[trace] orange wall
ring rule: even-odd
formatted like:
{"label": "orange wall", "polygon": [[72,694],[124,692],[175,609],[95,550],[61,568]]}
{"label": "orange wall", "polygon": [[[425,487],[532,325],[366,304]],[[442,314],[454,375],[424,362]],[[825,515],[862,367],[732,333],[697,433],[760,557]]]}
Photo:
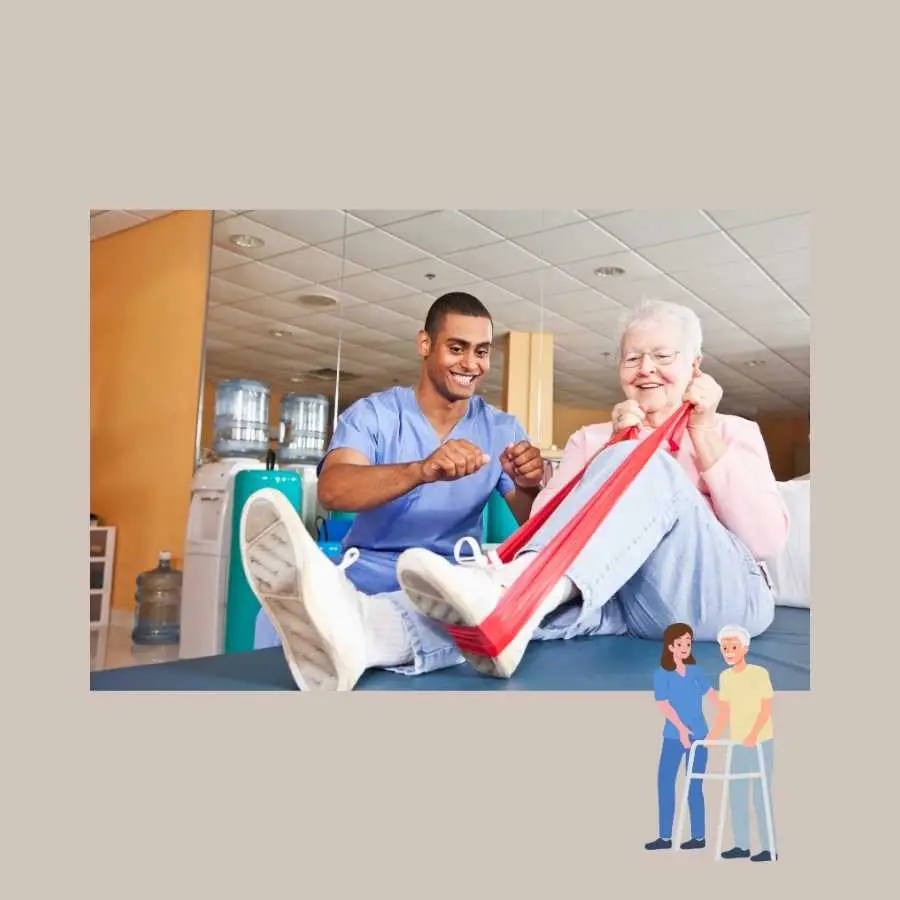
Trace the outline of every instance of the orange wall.
{"label": "orange wall", "polygon": [[610,420],[611,412],[609,408],[570,406],[560,404],[555,402],[553,409],[553,441],[557,448],[562,450],[571,436],[582,427]]}
{"label": "orange wall", "polygon": [[756,418],[767,447],[773,471],[778,479],[784,481],[809,472],[809,442],[810,420],[808,416],[800,416],[772,414],[761,414]]}
{"label": "orange wall", "polygon": [[171,550],[176,565],[182,567],[186,523],[193,472],[210,255],[212,212],[184,210],[91,242],[91,511],[118,528],[112,602],[113,609],[132,609],[136,574],[155,565],[160,550]]}

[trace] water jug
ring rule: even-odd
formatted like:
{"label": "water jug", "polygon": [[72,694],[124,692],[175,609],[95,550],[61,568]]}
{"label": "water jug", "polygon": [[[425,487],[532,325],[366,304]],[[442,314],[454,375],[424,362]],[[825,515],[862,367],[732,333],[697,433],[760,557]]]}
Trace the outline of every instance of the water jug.
{"label": "water jug", "polygon": [[263,458],[268,448],[270,430],[269,423],[270,389],[263,382],[247,379],[234,379],[220,382],[216,389],[213,450],[220,459],[239,458]]}
{"label": "water jug", "polygon": [[328,402],[324,396],[287,393],[281,397],[280,406],[281,437],[277,460],[283,465],[294,465],[306,463],[317,463],[324,455],[327,428]]}
{"label": "water jug", "polygon": [[144,645],[177,644],[180,638],[180,622],[182,579],[182,572],[173,567],[170,552],[162,551],[156,568],[140,573],[136,579],[135,616],[132,639],[135,644]]}

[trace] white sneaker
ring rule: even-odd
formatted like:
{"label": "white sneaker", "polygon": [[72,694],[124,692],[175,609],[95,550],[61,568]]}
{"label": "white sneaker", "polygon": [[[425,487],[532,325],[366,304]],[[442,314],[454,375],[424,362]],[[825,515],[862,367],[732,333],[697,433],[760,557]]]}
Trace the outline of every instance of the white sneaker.
{"label": "white sneaker", "polygon": [[347,691],[353,689],[366,667],[366,643],[359,593],[346,576],[344,569],[358,558],[358,551],[349,550],[340,565],[335,565],[310,537],[297,513],[283,494],[269,487],[253,493],[243,509],[240,524],[240,548],[244,572],[257,598],[280,637],[283,652],[299,690]]}
{"label": "white sneaker", "polygon": [[[460,545],[468,539],[463,539],[456,545],[455,554],[459,564],[455,565],[441,556],[421,548],[407,550],[398,558],[398,581],[413,604],[421,614],[439,623],[457,626],[478,626],[492,613],[506,589],[515,581],[522,566],[501,564],[495,554],[484,555],[478,546],[472,541],[473,555],[472,559],[461,559]],[[542,616],[540,607],[502,652],[495,657],[481,655],[459,648],[460,652],[473,667],[484,675],[509,679],[520,664],[532,635]]]}

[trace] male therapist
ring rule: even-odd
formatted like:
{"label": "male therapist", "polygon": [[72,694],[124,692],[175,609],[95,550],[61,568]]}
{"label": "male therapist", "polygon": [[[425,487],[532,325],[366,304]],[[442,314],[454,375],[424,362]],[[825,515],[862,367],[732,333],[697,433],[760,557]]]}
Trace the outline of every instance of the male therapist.
{"label": "male therapist", "polygon": [[[436,626],[417,614],[399,588],[396,573],[397,558],[408,547],[425,547],[452,560],[458,539],[468,536],[481,544],[483,511],[493,491],[502,493],[519,524],[527,520],[542,482],[543,460],[516,418],[488,404],[475,392],[490,367],[494,324],[486,307],[471,294],[453,291],[435,300],[416,339],[421,368],[417,385],[390,388],[357,401],[342,414],[319,470],[318,499],[323,508],[357,513],[342,545],[359,556],[341,565],[348,579],[368,600],[362,605],[376,638],[369,650],[370,664],[408,672],[420,669],[423,656],[429,655],[431,633],[437,637],[434,653],[447,654],[446,642]],[[276,646],[281,642],[264,609],[257,619],[256,648]]]}

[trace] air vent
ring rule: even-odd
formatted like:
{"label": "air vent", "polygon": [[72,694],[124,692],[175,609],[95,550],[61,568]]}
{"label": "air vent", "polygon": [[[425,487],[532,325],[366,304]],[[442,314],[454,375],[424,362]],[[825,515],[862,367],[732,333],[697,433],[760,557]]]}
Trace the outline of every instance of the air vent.
{"label": "air vent", "polygon": [[[306,372],[304,377],[315,380],[326,381],[334,381],[339,373],[334,368],[326,367],[322,368],[316,369]],[[343,370],[340,374],[341,381],[350,381],[358,379],[359,375]]]}

